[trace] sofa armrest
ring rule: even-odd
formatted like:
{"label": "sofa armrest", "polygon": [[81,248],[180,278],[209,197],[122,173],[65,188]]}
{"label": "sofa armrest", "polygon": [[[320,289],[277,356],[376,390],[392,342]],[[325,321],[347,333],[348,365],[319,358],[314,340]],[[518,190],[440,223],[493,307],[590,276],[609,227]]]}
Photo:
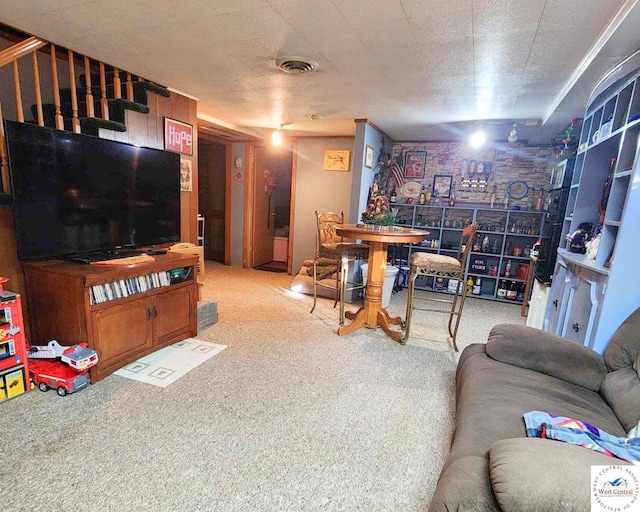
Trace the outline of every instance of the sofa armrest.
{"label": "sofa armrest", "polygon": [[601,383],[608,371],[603,357],[591,349],[565,339],[531,327],[511,324],[498,324],[491,330],[487,345],[487,353],[492,359],[542,373],[596,392],[600,390]]}
{"label": "sofa armrest", "polygon": [[519,438],[497,441],[490,449],[489,471],[493,491],[502,511],[507,512],[579,512],[590,509],[591,485],[591,465],[614,465],[622,467],[630,464],[623,461],[591,450],[583,447],[546,439],[534,438]]}

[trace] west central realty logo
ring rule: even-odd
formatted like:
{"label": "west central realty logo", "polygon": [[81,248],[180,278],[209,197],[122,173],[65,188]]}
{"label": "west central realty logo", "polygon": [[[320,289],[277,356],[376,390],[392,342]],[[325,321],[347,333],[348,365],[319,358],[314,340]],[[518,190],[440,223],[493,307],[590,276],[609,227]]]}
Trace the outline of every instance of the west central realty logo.
{"label": "west central realty logo", "polygon": [[640,502],[640,467],[628,466],[591,466],[591,512],[603,510],[613,512],[639,510]]}

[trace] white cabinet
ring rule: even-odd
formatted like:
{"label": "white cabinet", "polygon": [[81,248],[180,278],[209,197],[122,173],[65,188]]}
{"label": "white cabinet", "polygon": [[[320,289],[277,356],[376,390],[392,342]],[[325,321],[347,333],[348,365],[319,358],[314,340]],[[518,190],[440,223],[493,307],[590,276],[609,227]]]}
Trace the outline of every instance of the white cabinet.
{"label": "white cabinet", "polygon": [[[583,255],[567,251],[563,242],[558,250],[558,258],[544,324],[544,329],[590,347],[603,354],[611,337],[624,320],[640,306],[640,287],[637,286],[640,250],[637,223],[640,218],[640,174],[638,158],[638,144],[640,137],[640,53],[627,59],[600,82],[591,94],[584,121],[563,226],[563,234],[574,232],[579,224],[590,221],[594,226],[602,225],[601,241],[595,260],[588,259]],[[607,198],[606,189],[610,190]]]}

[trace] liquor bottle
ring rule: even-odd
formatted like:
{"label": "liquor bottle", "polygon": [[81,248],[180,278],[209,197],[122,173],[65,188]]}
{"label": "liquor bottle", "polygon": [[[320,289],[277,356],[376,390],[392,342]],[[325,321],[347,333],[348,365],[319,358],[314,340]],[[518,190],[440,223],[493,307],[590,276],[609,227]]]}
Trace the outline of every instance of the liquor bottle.
{"label": "liquor bottle", "polygon": [[466,293],[472,293],[473,288],[474,284],[473,279],[470,277],[469,277],[466,283]]}
{"label": "liquor bottle", "polygon": [[452,207],[455,206],[455,196],[453,191],[452,191],[450,196],[449,205],[450,206]]}
{"label": "liquor bottle", "polygon": [[494,185],[492,191],[490,201],[490,208],[494,208],[495,207],[496,197],[497,187],[498,186]]}
{"label": "liquor bottle", "polygon": [[476,237],[473,245],[472,250],[475,252],[480,252],[481,248],[479,237]]}
{"label": "liquor bottle", "polygon": [[495,238],[493,244],[491,248],[491,253],[496,254],[498,254],[499,250],[498,244],[498,240],[499,239]]}
{"label": "liquor bottle", "polygon": [[395,186],[394,186],[391,192],[391,194],[389,200],[390,203],[396,203],[397,201],[397,195]]}
{"label": "liquor bottle", "polygon": [[432,194],[431,189],[431,185],[429,185],[426,192],[425,197],[425,203],[427,204],[431,204],[431,200]]}
{"label": "liquor bottle", "polygon": [[503,205],[504,209],[508,209],[509,207],[509,195],[508,191],[506,192],[505,193],[504,201]]}
{"label": "liquor bottle", "polygon": [[539,191],[539,194],[535,202],[535,204],[534,209],[537,211],[541,211],[543,202],[543,188],[541,187]]}
{"label": "liquor bottle", "polygon": [[512,268],[511,264],[511,260],[508,260],[507,264],[505,268],[504,276],[505,278],[509,278],[511,274],[511,268]]}
{"label": "liquor bottle", "polygon": [[419,195],[418,202],[420,205],[424,205],[426,201],[425,189],[424,184],[422,184],[421,189],[421,191]]}
{"label": "liquor bottle", "polygon": [[495,264],[491,269],[491,275],[493,276],[497,276],[498,274],[498,268]]}
{"label": "liquor bottle", "polygon": [[517,296],[516,285],[517,283],[514,281],[510,281],[510,282],[507,289],[507,294],[506,296],[507,300],[516,300]]}
{"label": "liquor bottle", "polygon": [[520,283],[519,282],[517,291],[516,300],[522,302],[524,301],[525,283]]}
{"label": "liquor bottle", "polygon": [[482,252],[488,252],[489,250],[489,239],[487,235],[486,234],[482,242]]}
{"label": "liquor bottle", "polygon": [[497,294],[497,298],[502,299],[506,299],[507,290],[506,287],[506,281],[504,280],[500,280],[498,285]]}
{"label": "liquor bottle", "polygon": [[481,279],[478,277],[477,276],[475,284],[473,285],[472,292],[473,295],[480,295],[481,293]]}

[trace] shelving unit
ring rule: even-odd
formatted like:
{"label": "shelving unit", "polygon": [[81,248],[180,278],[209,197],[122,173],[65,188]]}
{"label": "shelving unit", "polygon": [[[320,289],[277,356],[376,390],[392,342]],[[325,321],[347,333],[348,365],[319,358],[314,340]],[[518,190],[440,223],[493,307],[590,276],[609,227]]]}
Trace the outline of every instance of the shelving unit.
{"label": "shelving unit", "polygon": [[[591,222],[595,227],[602,221],[602,232],[599,249],[595,260],[587,259],[585,255],[570,252],[561,243],[543,329],[591,347],[602,353],[616,329],[640,304],[640,290],[629,283],[637,274],[636,260],[640,245],[635,224],[640,217],[640,191],[632,186],[638,175],[638,144],[640,133],[640,53],[635,53],[611,72],[595,87],[586,111],[563,227],[563,235],[574,232],[582,222]],[[612,160],[615,159],[612,182],[604,220],[599,207]]]}
{"label": "shelving unit", "polygon": [[[480,250],[472,250],[465,272],[465,278],[481,278],[481,293],[477,295],[468,294],[473,297],[521,304],[522,300],[508,300],[497,297],[498,285],[501,280],[513,282],[524,289],[530,259],[529,252],[540,236],[544,212],[516,210],[492,209],[486,207],[466,206],[395,205],[398,225],[428,230],[430,234],[421,245],[407,244],[395,248],[393,263],[401,268],[407,265],[412,253],[423,251],[452,256],[456,255],[463,227],[468,223],[477,222],[479,227],[476,238]],[[444,293],[448,293],[448,282],[436,283],[432,277],[421,276],[416,281],[416,288]],[[505,269],[510,261],[511,273],[509,277],[505,277]],[[483,242],[486,238],[488,242],[483,251]],[[491,275],[494,268],[496,275]]]}
{"label": "shelving unit", "polygon": [[[22,312],[21,296],[17,293],[5,292],[0,294],[0,403],[8,399],[13,398],[22,394],[30,389],[30,382],[28,370],[28,362]],[[0,293],[3,289],[2,283],[6,281],[6,278],[0,278]]]}

